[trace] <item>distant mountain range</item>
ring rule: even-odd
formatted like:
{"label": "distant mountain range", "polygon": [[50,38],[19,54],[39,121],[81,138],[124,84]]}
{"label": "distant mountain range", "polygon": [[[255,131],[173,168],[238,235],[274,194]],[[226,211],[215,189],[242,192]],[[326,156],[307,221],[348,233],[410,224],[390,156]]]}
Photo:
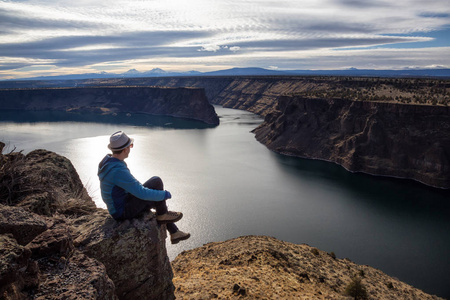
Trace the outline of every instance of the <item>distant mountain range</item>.
{"label": "distant mountain range", "polygon": [[189,76],[355,76],[378,77],[431,77],[450,78],[450,69],[415,69],[393,70],[382,70],[360,69],[353,68],[342,70],[272,70],[261,68],[235,68],[209,72],[187,71],[189,72],[171,72],[165,71],[159,68],[156,68],[149,71],[140,72],[135,69],[131,69],[126,72],[118,74],[105,72],[95,73],[75,74],[55,76],[46,76],[17,79],[15,80],[67,80],[86,79],[109,78],[125,78],[148,77],[166,77]]}

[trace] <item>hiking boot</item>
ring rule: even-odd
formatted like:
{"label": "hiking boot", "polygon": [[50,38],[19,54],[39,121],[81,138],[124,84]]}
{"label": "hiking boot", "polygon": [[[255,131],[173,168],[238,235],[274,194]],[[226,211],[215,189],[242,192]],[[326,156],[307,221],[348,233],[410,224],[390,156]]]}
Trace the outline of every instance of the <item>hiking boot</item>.
{"label": "hiking boot", "polygon": [[181,231],[178,231],[173,234],[171,234],[171,242],[172,244],[176,244],[180,241],[188,239],[190,236],[190,234],[189,233],[185,233]]}
{"label": "hiking boot", "polygon": [[176,212],[168,211],[168,212],[162,215],[158,215],[156,216],[157,222],[161,224],[172,223],[179,221],[183,216],[184,215],[180,212]]}

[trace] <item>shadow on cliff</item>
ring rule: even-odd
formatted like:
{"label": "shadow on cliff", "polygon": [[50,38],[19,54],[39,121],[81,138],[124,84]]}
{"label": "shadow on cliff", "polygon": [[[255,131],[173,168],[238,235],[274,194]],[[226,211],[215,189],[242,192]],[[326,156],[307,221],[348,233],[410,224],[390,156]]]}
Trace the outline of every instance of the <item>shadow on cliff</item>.
{"label": "shadow on cliff", "polygon": [[76,122],[95,123],[116,124],[120,124],[136,126],[176,129],[204,129],[217,127],[217,125],[206,124],[204,122],[191,119],[177,117],[145,114],[129,114],[125,113],[105,114],[100,114],[89,112],[78,113],[74,112],[54,111],[36,111],[14,110],[0,110],[0,122],[32,123],[41,122]]}

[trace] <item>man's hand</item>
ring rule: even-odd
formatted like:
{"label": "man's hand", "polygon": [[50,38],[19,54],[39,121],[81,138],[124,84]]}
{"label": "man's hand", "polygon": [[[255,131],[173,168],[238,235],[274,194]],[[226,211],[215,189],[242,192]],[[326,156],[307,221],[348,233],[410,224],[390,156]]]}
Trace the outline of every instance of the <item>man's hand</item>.
{"label": "man's hand", "polygon": [[172,197],[170,192],[166,190],[165,192],[165,196],[164,200],[170,199]]}

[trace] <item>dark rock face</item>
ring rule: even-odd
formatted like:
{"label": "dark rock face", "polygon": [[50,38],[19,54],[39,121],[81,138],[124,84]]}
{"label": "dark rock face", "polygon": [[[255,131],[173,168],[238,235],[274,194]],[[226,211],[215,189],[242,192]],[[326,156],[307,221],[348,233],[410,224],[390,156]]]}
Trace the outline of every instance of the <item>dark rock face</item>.
{"label": "dark rock face", "polygon": [[[25,221],[17,218],[24,214],[25,210],[19,207],[7,207],[1,206],[0,211],[4,214],[9,214],[7,226],[1,226],[0,243],[0,294],[3,299],[116,299],[114,284],[107,274],[103,265],[95,260],[74,249],[71,234],[71,227],[66,224],[62,216],[50,218],[42,217],[28,211],[28,217]],[[27,245],[23,237],[17,237],[17,233],[26,232],[27,240],[34,238]]]}
{"label": "dark rock face", "polygon": [[100,113],[112,113],[116,112],[141,113],[189,118],[199,120],[208,124],[219,125],[219,120],[213,108],[207,100],[204,89],[192,88],[133,87],[88,87],[84,88],[53,88],[0,90],[0,109],[50,110],[72,111],[81,112],[86,111]]}
{"label": "dark rock face", "polygon": [[165,226],[158,226],[155,217],[152,213],[146,214],[142,218],[118,222],[112,219],[106,210],[99,210],[94,214],[77,219],[73,224],[76,247],[82,252],[104,264],[110,277],[114,281],[116,288],[116,293],[120,299],[172,299],[174,288],[172,281],[173,274],[167,254],[165,245],[166,233]]}
{"label": "dark rock face", "polygon": [[17,243],[24,246],[30,242],[38,235],[43,232],[47,230],[47,225],[44,218],[38,215],[30,213],[24,209],[19,207],[15,207],[0,205],[0,234],[5,234],[7,233],[12,234]]}
{"label": "dark rock face", "polygon": [[[154,215],[150,212],[141,218],[117,223],[105,210],[96,208],[94,203],[85,190],[71,162],[66,158],[46,150],[36,150],[26,155],[20,153],[0,154],[0,298],[5,299],[174,299],[173,275],[165,247],[166,231],[165,226],[158,226]],[[0,142],[0,148],[5,145]]]}
{"label": "dark rock face", "polygon": [[67,259],[62,258],[56,259],[42,259],[39,265],[41,273],[40,277],[41,283],[35,295],[35,299],[56,299],[60,300],[67,299],[118,299],[114,292],[114,283],[108,276],[103,265],[99,262],[79,252],[75,252]]}
{"label": "dark rock face", "polygon": [[19,245],[16,240],[10,235],[0,234],[0,294],[3,299],[27,299],[27,295],[21,291],[25,290],[37,288],[39,284],[39,270],[36,262],[30,259],[31,255],[31,251],[23,246]]}
{"label": "dark rock face", "polygon": [[[213,103],[223,105],[224,107],[245,110],[264,116],[271,112],[275,107],[278,96],[290,93],[297,93],[309,88],[314,85],[308,80],[300,80],[292,78],[276,78],[264,77],[260,78],[251,77],[249,78],[236,78],[231,82],[214,98]],[[314,84],[319,85],[319,83]]]}
{"label": "dark rock face", "polygon": [[283,154],[335,162],[352,171],[363,172],[371,174],[413,179],[435,187],[450,188],[450,112],[449,107],[437,106],[426,106],[344,100],[340,99],[311,99],[284,96],[279,98],[277,109],[267,116],[264,123],[254,130],[257,139],[270,149]]}
{"label": "dark rock face", "polygon": [[104,85],[120,85],[124,86],[137,85],[146,85],[176,87],[191,87],[204,88],[210,102],[229,108],[246,110],[264,116],[275,108],[278,97],[284,95],[294,95],[309,98],[319,98],[330,99],[337,98],[361,101],[381,101],[393,103],[428,105],[450,105],[450,98],[447,93],[450,86],[450,81],[438,79],[416,78],[380,78],[358,77],[334,77],[330,76],[316,77],[306,76],[222,76],[218,77],[175,77],[145,78],[101,79],[82,80],[77,83],[85,86]]}

